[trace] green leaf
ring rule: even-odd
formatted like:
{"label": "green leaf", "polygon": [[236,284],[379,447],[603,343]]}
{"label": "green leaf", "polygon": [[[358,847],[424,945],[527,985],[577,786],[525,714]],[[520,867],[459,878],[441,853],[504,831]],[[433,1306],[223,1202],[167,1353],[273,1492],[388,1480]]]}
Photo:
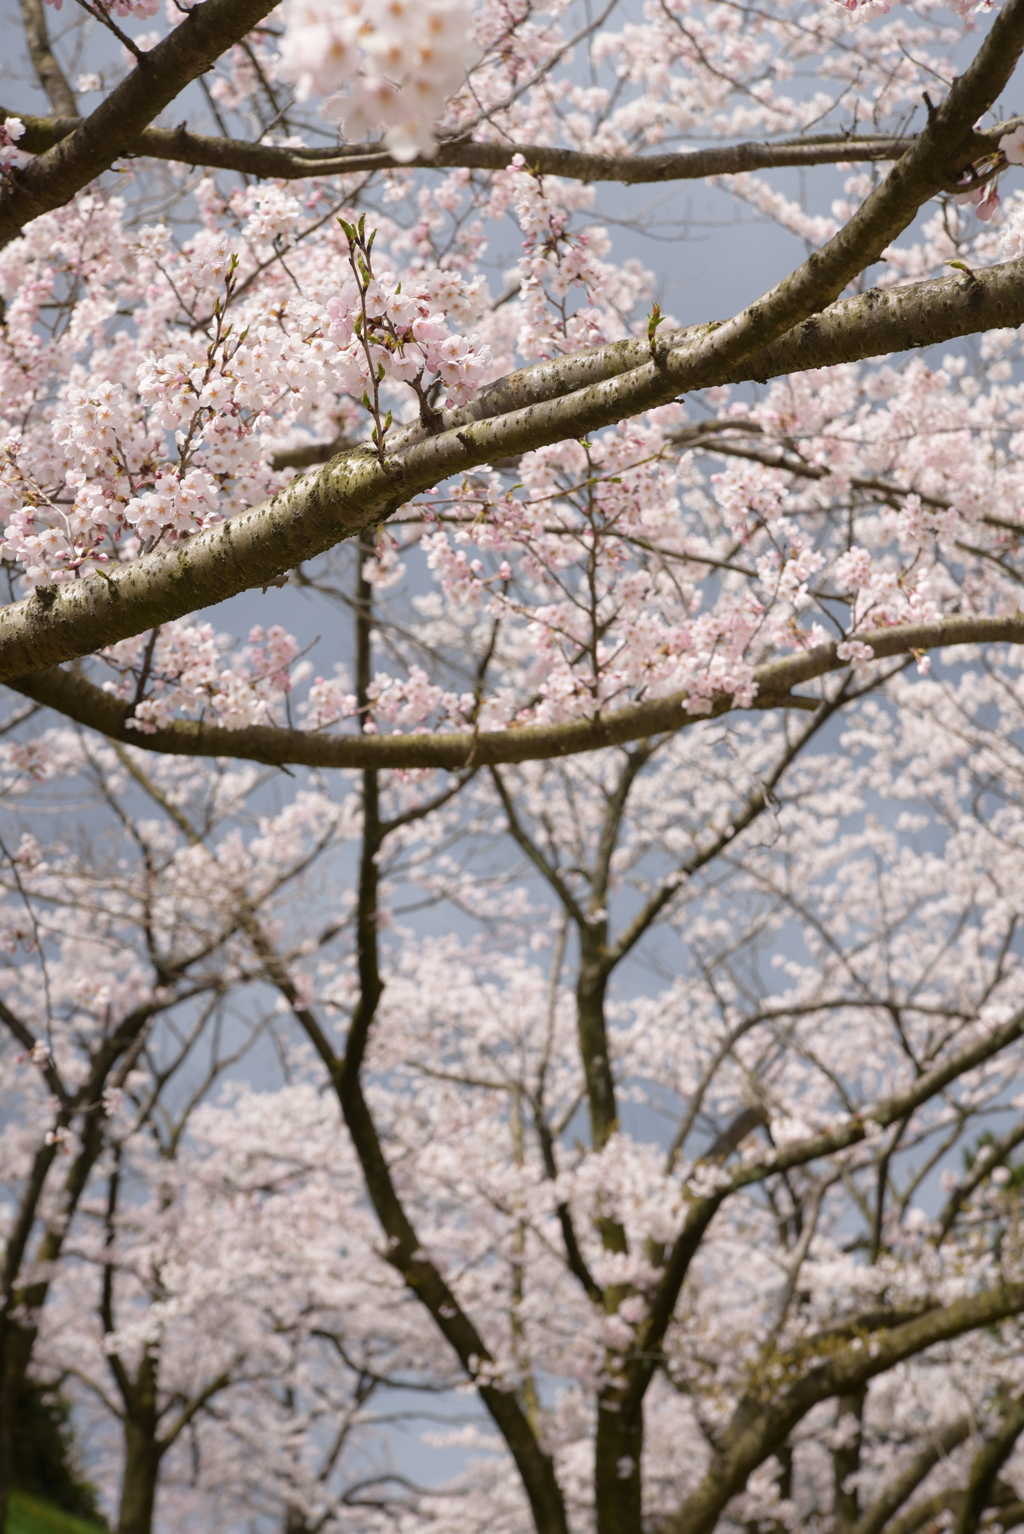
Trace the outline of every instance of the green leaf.
{"label": "green leaf", "polygon": [[654,302],[648,321],[647,331],[649,343],[652,353],[654,352],[656,336],[656,332],[659,325],[664,322],[664,317],[661,313],[660,306],[657,302]]}

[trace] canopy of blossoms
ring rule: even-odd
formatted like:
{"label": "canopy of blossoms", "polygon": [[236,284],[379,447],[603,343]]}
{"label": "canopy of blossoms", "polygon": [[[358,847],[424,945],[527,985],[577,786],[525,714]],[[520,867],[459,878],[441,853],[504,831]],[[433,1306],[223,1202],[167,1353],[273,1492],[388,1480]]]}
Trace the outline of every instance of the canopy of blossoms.
{"label": "canopy of blossoms", "polygon": [[[23,0],[25,75],[4,74],[0,137],[0,680],[0,951],[0,1516],[18,1485],[13,1428],[27,1387],[61,1391],[117,1534],[190,1528],[357,1534],[883,1534],[1010,1529],[1024,1522],[1022,820],[1024,119],[1016,114],[1024,6],[652,0],[642,5],[203,0],[196,5]],[[624,186],[688,182],[732,210],[750,255],[741,310],[682,315]],[[793,261],[774,283],[756,236],[769,228]]]}

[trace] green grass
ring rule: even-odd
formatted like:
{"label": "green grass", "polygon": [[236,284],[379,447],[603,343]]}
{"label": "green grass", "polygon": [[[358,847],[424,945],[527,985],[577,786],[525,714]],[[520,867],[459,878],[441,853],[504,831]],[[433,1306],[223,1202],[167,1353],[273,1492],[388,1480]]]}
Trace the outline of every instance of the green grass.
{"label": "green grass", "polygon": [[10,1495],[6,1534],[103,1534],[100,1526],[73,1516],[35,1497],[19,1492],[15,1492]]}

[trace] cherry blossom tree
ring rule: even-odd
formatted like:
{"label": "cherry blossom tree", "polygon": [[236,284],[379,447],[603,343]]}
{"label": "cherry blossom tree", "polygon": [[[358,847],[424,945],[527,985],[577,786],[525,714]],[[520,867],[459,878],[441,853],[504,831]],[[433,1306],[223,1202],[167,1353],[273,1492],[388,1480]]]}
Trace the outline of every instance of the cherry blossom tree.
{"label": "cherry blossom tree", "polygon": [[[365,1348],[373,1376],[444,1390],[470,1382],[501,1433],[495,1443],[475,1424],[455,1437],[476,1452],[456,1483],[403,1497],[412,1527],[529,1527],[539,1445],[568,1528],[601,1525],[622,1482],[654,1525],[916,1527],[947,1511],[964,1527],[1013,1526],[1020,1509],[1019,1253],[1021,980],[1018,954],[1021,701],[1012,670],[980,663],[950,683],[865,673],[821,712],[852,710],[842,786],[812,724],[781,729],[771,716],[728,733],[666,735],[639,770],[624,752],[521,768],[523,781],[473,779],[433,808],[421,784],[365,777],[358,903],[315,941],[240,897],[240,875],[265,886],[259,864],[322,842],[323,807],[239,840],[190,819],[163,787],[174,761],[137,765],[133,780],[162,819],[135,807],[140,834],[170,851],[205,897],[239,910],[239,964],[275,987],[328,1072],[332,1095],[318,1093],[316,1060],[295,1058],[309,1084],[201,1108],[168,1169],[175,1115],[154,1175],[157,1206],[126,1205],[123,1236],[110,1240],[110,1191],[96,1182],[94,1228],[69,1255],[105,1274],[117,1266],[127,1311],[112,1360],[147,1342],[167,1360],[167,1391],[196,1367],[196,1325],[216,1334],[199,1355],[223,1385],[212,1427],[192,1419],[215,1480],[254,1506],[344,1524],[346,1514],[280,1460],[303,1426],[251,1403],[259,1387],[288,1388],[292,1342],[338,1327],[345,1371]],[[50,1372],[98,1381],[104,1353],[80,1316],[89,1292],[68,1268],[72,1287],[50,1312],[39,1357]],[[485,941],[404,932],[399,901],[412,880],[477,916]],[[662,990],[616,999],[606,981],[662,926]],[[497,816],[558,897],[544,902],[515,865],[489,866]],[[121,1099],[106,1133],[131,1145],[131,1108]],[[209,1517],[217,1496],[200,1479],[183,1506]],[[255,1486],[231,1447],[236,1437],[260,1450]],[[641,1407],[625,1446],[621,1417],[635,1379]],[[603,928],[604,988],[595,987],[592,926]],[[356,1161],[386,1241],[360,1200]],[[734,816],[708,835],[708,806]],[[244,1368],[224,1381],[223,1348]],[[150,1104],[141,1079],[127,1093]],[[652,1143],[651,1115],[668,1126]]]}
{"label": "cherry blossom tree", "polygon": [[[391,1509],[407,1502],[406,1481],[380,1458],[380,1430],[389,1413],[376,1407],[382,1388],[416,1389],[426,1373],[444,1376],[439,1343],[403,1297],[399,1278],[392,1276],[390,1305],[381,1307],[383,1275],[374,1256],[372,1218],[360,1204],[353,1157],[338,1131],[336,1110],[309,1082],[275,1091],[268,1123],[267,1095],[236,1091],[214,1107],[192,1092],[187,1115],[141,1136],[129,1097],[123,1098],[109,1132],[113,1147],[93,1207],[82,1206],[81,1234],[48,1305],[36,1368],[78,1392],[81,1431],[119,1492],[118,1531],[151,1530],[158,1481],[165,1521],[234,1522],[240,1502],[296,1532],[331,1519],[359,1527],[368,1510]],[[113,1423],[122,1442],[110,1442]]]}
{"label": "cherry blossom tree", "polygon": [[[4,952],[26,959],[9,965],[2,1018],[17,1052],[4,1054],[5,1144],[4,1401],[8,1431],[51,1290],[66,1268],[71,1291],[70,1343],[55,1366],[56,1374],[83,1374],[82,1351],[92,1358],[90,1379],[97,1384],[96,1357],[112,1375],[105,1387],[119,1397],[128,1453],[122,1500],[122,1528],[149,1528],[158,1464],[208,1398],[234,1380],[231,1364],[248,1358],[223,1335],[198,1379],[181,1363],[162,1400],[157,1389],[159,1325],[150,1348],[138,1291],[166,1305],[168,1287],[158,1254],[176,1245],[174,1219],[188,1220],[155,1184],[149,1196],[155,1211],[122,1259],[121,1221],[142,1220],[131,1161],[159,1125],[160,1165],[171,1159],[193,1106],[257,1041],[265,1024],[239,1007],[247,969],[231,946],[238,933],[237,899],[196,905],[190,896],[198,873],[152,822],[136,826],[121,800],[134,781],[127,754],[64,734],[5,748],[5,794],[31,819],[31,800],[57,778],[81,797],[92,784],[97,828],[107,809],[107,856],[57,843],[46,856],[29,830],[8,850],[9,900],[4,909]],[[283,840],[266,824],[275,849],[246,910],[261,908],[303,877],[343,810],[309,794],[282,811],[293,832]],[[255,769],[182,777],[176,766],[165,786],[166,802],[205,795],[205,828],[223,833],[228,861],[240,852],[236,827],[259,777]],[[180,1230],[180,1245],[193,1246],[199,1215]],[[83,1267],[97,1277],[90,1299],[83,1288]],[[91,1223],[91,1232],[75,1236],[76,1215]],[[188,1316],[187,1293],[175,1303]],[[177,1112],[169,1092],[183,1096]]]}
{"label": "cherry blossom tree", "polygon": [[[1010,1528],[1024,1520],[1021,1221],[1021,611],[1020,343],[1024,316],[1024,122],[1009,111],[1024,34],[1024,0],[995,7],[660,0],[630,14],[557,4],[203,0],[159,13],[152,0],[80,0],[70,20],[23,0],[24,43],[46,114],[12,100],[0,116],[0,495],[9,603],[0,614],[0,676],[13,698],[4,738],[3,944],[4,1280],[0,1313],[0,1516],[11,1480],[11,1421],[25,1377],[74,1382],[84,1431],[109,1446],[108,1493],[123,1534],[247,1513],[277,1527],[639,1534],[647,1530]],[[657,280],[595,217],[596,185],[706,181],[805,245],[805,259],[729,319],[682,326],[656,302]],[[389,1392],[464,1403],[462,1471],[427,1486],[387,1463]],[[817,168],[829,214],[784,195],[776,171]],[[222,635],[208,611],[249,591],[262,621]],[[302,602],[339,638],[331,656],[293,634]],[[230,1077],[276,1051],[281,1083],[246,1093]]]}

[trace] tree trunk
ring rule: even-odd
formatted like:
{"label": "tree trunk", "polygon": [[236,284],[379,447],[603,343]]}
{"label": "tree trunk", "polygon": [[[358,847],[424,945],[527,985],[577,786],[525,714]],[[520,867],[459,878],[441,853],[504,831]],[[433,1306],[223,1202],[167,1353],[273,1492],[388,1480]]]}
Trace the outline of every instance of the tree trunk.
{"label": "tree trunk", "polygon": [[614,1396],[606,1396],[599,1404],[596,1449],[596,1471],[595,1482],[597,1534],[642,1534],[642,1503],[641,1458],[643,1443],[643,1415],[641,1409],[627,1419]]}
{"label": "tree trunk", "polygon": [[837,1427],[846,1429],[846,1442],[833,1451],[834,1497],[834,1534],[845,1534],[855,1526],[859,1517],[859,1497],[855,1487],[846,1488],[847,1479],[856,1473],[860,1466],[861,1442],[861,1424],[866,1394],[863,1390],[854,1395],[839,1397]]}
{"label": "tree trunk", "polygon": [[[642,1518],[641,1458],[643,1442],[643,1408],[638,1408],[627,1418],[623,1410],[620,1390],[613,1384],[603,1391],[599,1401],[595,1453],[596,1534],[641,1534]],[[614,1078],[610,1059],[605,1014],[606,976],[602,962],[603,934],[581,933],[581,953],[577,992],[577,1023],[581,1056],[585,1071],[593,1147],[602,1150],[618,1127]],[[598,1211],[596,1221],[605,1251],[625,1254],[628,1250],[627,1236],[619,1221]],[[604,1290],[605,1311],[613,1316],[630,1290],[613,1284]],[[613,1379],[626,1367],[626,1356],[609,1351],[605,1366]]]}
{"label": "tree trunk", "polygon": [[152,1534],[152,1527],[161,1455],[161,1450],[156,1438],[155,1425],[148,1422],[138,1423],[130,1420],[125,1422],[125,1462],[118,1522],[118,1534]]}
{"label": "tree trunk", "polygon": [[586,1081],[593,1147],[597,1152],[602,1149],[618,1126],[613,1072],[609,1058],[604,1008],[607,979],[602,967],[600,945],[584,932],[581,936],[581,953],[577,992],[577,1022],[580,1050]]}
{"label": "tree trunk", "polygon": [[15,1471],[14,1454],[15,1413],[29,1362],[35,1337],[35,1330],[28,1331],[6,1318],[0,1325],[0,1531],[6,1528],[7,1509]]}
{"label": "tree trunk", "polygon": [[13,1409],[8,1403],[8,1391],[0,1385],[0,1530],[6,1530],[8,1501],[13,1471]]}

